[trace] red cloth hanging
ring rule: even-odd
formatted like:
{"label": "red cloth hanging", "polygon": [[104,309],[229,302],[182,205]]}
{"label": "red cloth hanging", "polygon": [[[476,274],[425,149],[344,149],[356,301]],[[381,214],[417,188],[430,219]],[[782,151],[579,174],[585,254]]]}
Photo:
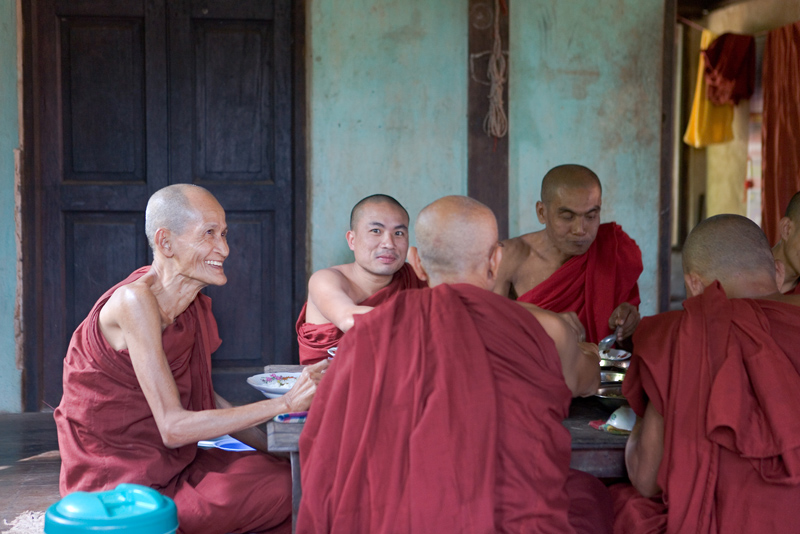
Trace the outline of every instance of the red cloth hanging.
{"label": "red cloth hanging", "polygon": [[763,61],[763,92],[764,96],[762,134],[762,180],[763,186],[762,227],[770,242],[774,244],[779,237],[778,224],[793,194],[800,190],[800,91],[800,21],[768,32]]}
{"label": "red cloth hanging", "polygon": [[755,41],[753,36],[725,33],[713,41],[709,47],[701,52],[705,58],[705,67],[704,74],[707,86],[707,97],[714,105],[738,104],[740,100],[750,98],[754,92],[756,64],[755,51]]}

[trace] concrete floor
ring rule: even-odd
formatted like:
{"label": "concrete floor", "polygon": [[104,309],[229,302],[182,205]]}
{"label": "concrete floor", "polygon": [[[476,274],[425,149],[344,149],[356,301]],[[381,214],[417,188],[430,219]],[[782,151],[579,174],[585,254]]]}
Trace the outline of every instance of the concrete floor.
{"label": "concrete floor", "polygon": [[5,522],[9,522],[24,511],[45,511],[50,505],[59,500],[58,483],[59,472],[61,463],[58,448],[56,428],[52,413],[27,413],[23,414],[0,414],[0,532],[6,530]]}

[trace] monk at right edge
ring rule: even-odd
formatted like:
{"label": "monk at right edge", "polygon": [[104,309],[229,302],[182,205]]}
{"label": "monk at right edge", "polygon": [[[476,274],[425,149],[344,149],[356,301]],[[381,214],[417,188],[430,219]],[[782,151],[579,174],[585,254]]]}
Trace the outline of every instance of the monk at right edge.
{"label": "monk at right edge", "polygon": [[449,534],[612,532],[612,503],[607,487],[589,474],[570,470],[570,433],[562,424],[573,396],[593,395],[599,383],[598,346],[580,342],[570,323],[556,314],[491,293],[502,251],[498,241],[496,218],[489,208],[468,197],[447,196],[424,208],[415,222],[418,249],[411,249],[408,258],[419,278],[429,282],[429,288],[403,290],[367,314],[356,315],[353,327],[344,335],[320,389],[300,439],[303,496],[298,516],[297,533]]}
{"label": "monk at right edge", "polygon": [[689,234],[683,249],[683,267],[687,296],[682,309],[643,319],[634,336],[634,353],[622,391],[639,417],[626,446],[626,462],[631,484],[613,486],[616,513],[615,530],[618,534],[669,533],[797,533],[800,502],[800,307],[793,305],[800,297],[779,295],[779,286],[783,279],[783,264],[774,260],[764,233],[751,220],[737,215],[718,215],[702,222]]}
{"label": "monk at right edge", "polygon": [[558,313],[575,312],[586,330],[586,340],[595,343],[611,333],[616,333],[618,342],[627,341],[633,333],[640,320],[638,309],[640,301],[637,281],[643,269],[640,248],[615,222],[600,224],[602,193],[600,181],[594,172],[580,165],[561,165],[550,170],[543,178],[540,201],[535,204],[538,221],[545,225],[545,229],[504,241],[503,259],[494,291],[499,294],[538,306]]}

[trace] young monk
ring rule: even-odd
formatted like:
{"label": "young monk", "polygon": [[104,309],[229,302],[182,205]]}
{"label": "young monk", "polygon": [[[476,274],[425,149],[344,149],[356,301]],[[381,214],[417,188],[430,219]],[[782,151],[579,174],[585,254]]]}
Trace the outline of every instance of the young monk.
{"label": "young monk", "polygon": [[[204,286],[226,284],[224,265],[229,253],[224,209],[206,189],[188,184],[176,184],[157,191],[148,201],[144,228],[154,255],[153,265],[141,268],[105,293],[74,333],[64,363],[62,400],[55,412],[61,458],[60,494],[113,489],[122,482],[148,485],[176,501],[180,533],[285,532],[291,531],[291,482],[288,462],[268,455],[266,434],[257,427],[278,414],[308,409],[327,362],[305,369],[291,391],[281,398],[235,407],[215,393],[211,379],[211,353],[221,345],[209,298],[199,292]],[[259,450],[247,453],[198,449],[197,441],[229,434]]]}
{"label": "young monk", "polygon": [[775,258],[783,263],[785,270],[784,279],[780,281],[779,289],[784,294],[800,294],[800,256],[800,192],[797,192],[791,199],[786,209],[784,217],[779,222],[778,227],[780,238],[777,244],[773,247],[772,251]]}
{"label": "young monk", "polygon": [[797,532],[797,511],[800,507],[800,351],[800,307],[764,298],[799,299],[778,294],[778,283],[783,280],[782,266],[775,263],[763,231],[749,219],[736,215],[720,215],[703,221],[691,232],[683,248],[684,277],[688,296],[683,309],[643,319],[634,337],[635,351],[622,390],[639,417],[626,447],[626,463],[633,486],[615,486],[616,533],[660,533]]}
{"label": "young monk", "polygon": [[328,357],[328,349],[337,346],[343,334],[352,327],[355,315],[365,314],[400,291],[411,288],[426,287],[425,283],[419,280],[406,261],[409,244],[408,213],[393,197],[377,194],[361,199],[351,211],[350,228],[346,235],[348,246],[354,253],[354,262],[323,269],[313,274],[308,283],[308,299],[296,322],[301,364],[314,363]]}
{"label": "young monk", "polygon": [[542,180],[541,200],[536,203],[537,218],[546,228],[504,241],[503,259],[494,292],[556,312],[575,312],[586,330],[586,340],[595,342],[616,331],[618,342],[630,337],[640,321],[638,306],[640,301],[637,280],[643,269],[640,250],[634,241],[615,223],[600,224],[602,193],[600,181],[591,169],[578,165],[561,165],[550,170]]}
{"label": "young monk", "polygon": [[[358,316],[349,332],[343,337],[300,440],[303,494],[297,528],[298,533],[321,532],[419,533],[572,532],[568,485],[571,435],[563,425],[572,396],[594,394],[599,383],[597,346],[579,343],[570,325],[556,314],[491,293],[501,256],[495,217],[489,208],[467,197],[451,196],[432,203],[421,212],[416,223],[418,250],[410,251],[410,260],[420,279],[429,281],[431,288],[404,291],[368,314]],[[590,475],[575,472],[569,483],[584,500],[575,510],[590,527],[584,532],[611,532],[610,498],[605,487]]]}

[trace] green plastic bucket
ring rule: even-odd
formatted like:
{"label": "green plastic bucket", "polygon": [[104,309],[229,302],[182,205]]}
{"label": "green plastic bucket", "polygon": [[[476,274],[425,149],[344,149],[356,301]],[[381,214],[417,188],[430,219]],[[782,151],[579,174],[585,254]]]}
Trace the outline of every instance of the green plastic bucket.
{"label": "green plastic bucket", "polygon": [[148,487],[134,484],[120,484],[113,490],[93,493],[77,492],[68,495],[49,507],[45,515],[44,532],[47,534],[102,533],[174,534],[178,526],[177,510],[173,500]]}

